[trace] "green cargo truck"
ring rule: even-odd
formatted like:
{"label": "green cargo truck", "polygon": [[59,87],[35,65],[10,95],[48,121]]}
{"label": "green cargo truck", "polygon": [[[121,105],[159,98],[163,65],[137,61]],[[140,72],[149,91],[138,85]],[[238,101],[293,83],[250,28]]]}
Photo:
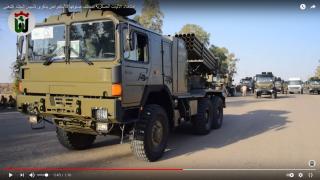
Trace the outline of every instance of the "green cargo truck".
{"label": "green cargo truck", "polygon": [[[161,157],[167,145],[169,131],[186,121],[190,121],[193,125],[194,132],[198,134],[207,134],[213,129],[221,128],[223,118],[223,109],[225,105],[225,99],[222,92],[212,88],[212,81],[209,77],[216,74],[218,59],[205,47],[200,42],[193,34],[182,34],[174,36],[164,36],[143,27],[126,17],[135,13],[135,9],[126,8],[122,9],[88,9],[81,12],[66,12],[56,16],[50,16],[37,26],[26,38],[21,37],[18,42],[20,54],[23,50],[28,55],[22,59],[25,63],[20,70],[20,82],[19,87],[20,93],[17,97],[18,110],[29,115],[29,121],[34,124],[46,120],[52,120],[56,127],[57,136],[61,144],[70,149],[86,149],[93,143],[97,135],[104,135],[115,134],[121,137],[130,136],[132,152],[140,159],[148,161],[155,161]],[[22,50],[22,45],[25,38],[26,42],[26,49]]]}

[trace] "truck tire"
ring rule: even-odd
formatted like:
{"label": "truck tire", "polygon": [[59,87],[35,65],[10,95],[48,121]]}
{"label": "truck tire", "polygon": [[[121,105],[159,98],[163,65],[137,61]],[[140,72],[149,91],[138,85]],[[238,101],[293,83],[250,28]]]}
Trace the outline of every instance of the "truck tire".
{"label": "truck tire", "polygon": [[57,127],[56,130],[57,136],[60,143],[65,147],[69,149],[76,150],[81,150],[89,148],[93,143],[96,137],[95,135],[86,134],[69,132],[64,130],[61,128]]}
{"label": "truck tire", "polygon": [[221,128],[223,121],[223,102],[221,98],[216,96],[215,95],[212,99],[213,109],[213,116],[212,123],[211,127],[214,129],[218,129]]}
{"label": "truck tire", "polygon": [[255,92],[254,95],[255,98],[259,98],[259,93],[257,92]]}
{"label": "truck tire", "polygon": [[198,100],[198,104],[197,113],[195,117],[192,122],[193,124],[195,133],[200,135],[204,135],[208,134],[211,130],[212,126],[213,112],[213,105],[210,99],[206,98],[202,98]]}
{"label": "truck tire", "polygon": [[272,98],[275,99],[277,98],[277,92],[275,92],[271,94]]}
{"label": "truck tire", "polygon": [[133,137],[131,143],[131,149],[133,153],[138,159],[151,162],[155,161],[161,158],[167,145],[168,138],[169,132],[168,118],[166,113],[164,109],[160,106],[155,104],[151,104],[145,106],[139,121],[135,125],[133,132]]}

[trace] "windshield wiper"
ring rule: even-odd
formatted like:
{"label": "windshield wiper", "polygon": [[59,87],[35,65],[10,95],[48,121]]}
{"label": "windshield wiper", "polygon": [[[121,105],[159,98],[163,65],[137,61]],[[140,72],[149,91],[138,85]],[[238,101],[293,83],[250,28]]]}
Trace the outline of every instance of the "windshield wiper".
{"label": "windshield wiper", "polygon": [[51,59],[57,56],[62,54],[63,52],[64,47],[60,47],[57,51],[58,52],[46,55],[41,56],[45,59],[47,60],[42,64],[47,66],[49,65],[55,61],[55,60],[59,60],[57,59]]}
{"label": "windshield wiper", "polygon": [[[89,60],[88,59],[84,57],[80,57],[79,54],[74,48],[70,47],[69,46],[70,50],[71,51],[76,54],[77,57],[88,64],[89,65],[94,65],[94,63]],[[69,53],[70,55],[71,57],[71,53]]]}

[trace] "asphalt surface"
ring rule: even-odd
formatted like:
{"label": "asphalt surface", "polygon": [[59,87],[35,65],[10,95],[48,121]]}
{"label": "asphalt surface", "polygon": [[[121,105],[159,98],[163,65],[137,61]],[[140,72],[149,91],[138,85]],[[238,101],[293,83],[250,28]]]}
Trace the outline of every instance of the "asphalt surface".
{"label": "asphalt surface", "polygon": [[[7,167],[22,168],[131,168],[174,168],[189,169],[194,171],[122,171],[90,171],[86,172],[72,171],[61,171],[61,179],[71,176],[77,178],[94,176],[99,177],[117,178],[126,176],[135,177],[145,177],[141,179],[148,179],[153,175],[163,178],[174,176],[178,178],[207,175],[207,177],[244,177],[248,176],[253,178],[258,175],[262,177],[290,179],[287,173],[294,173],[296,179],[299,173],[303,173],[305,179],[316,179],[320,177],[319,171],[314,169],[319,169],[320,163],[320,95],[279,95],[278,100],[265,97],[257,99],[251,96],[245,97],[233,97],[227,98],[227,106],[224,110],[224,123],[221,129],[212,131],[209,135],[199,136],[191,133],[191,127],[187,124],[183,126],[170,135],[167,151],[159,161],[150,163],[137,160],[131,153],[129,143],[119,144],[120,138],[99,136],[91,149],[79,151],[70,151],[61,146],[57,140],[54,126],[47,123],[45,129],[35,130],[31,129],[26,116],[14,111],[0,112],[0,121],[1,125],[0,136],[0,161],[1,175],[8,178],[8,171],[2,169]],[[317,164],[313,169],[308,164],[309,160],[315,160]],[[11,171],[14,177],[23,171]],[[26,177],[32,170],[26,171]],[[54,176],[49,173],[49,177]]]}

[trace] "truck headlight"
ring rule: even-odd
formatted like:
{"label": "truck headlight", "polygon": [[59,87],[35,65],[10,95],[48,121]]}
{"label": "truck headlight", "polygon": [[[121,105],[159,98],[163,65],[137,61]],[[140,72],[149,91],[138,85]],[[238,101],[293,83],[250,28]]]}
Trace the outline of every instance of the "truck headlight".
{"label": "truck headlight", "polygon": [[29,123],[32,124],[37,124],[38,122],[38,116],[31,115],[30,117],[29,115]]}
{"label": "truck headlight", "polygon": [[97,119],[98,121],[101,120],[108,120],[108,113],[106,109],[104,108],[95,108],[93,109],[92,110],[92,114],[93,118]]}

